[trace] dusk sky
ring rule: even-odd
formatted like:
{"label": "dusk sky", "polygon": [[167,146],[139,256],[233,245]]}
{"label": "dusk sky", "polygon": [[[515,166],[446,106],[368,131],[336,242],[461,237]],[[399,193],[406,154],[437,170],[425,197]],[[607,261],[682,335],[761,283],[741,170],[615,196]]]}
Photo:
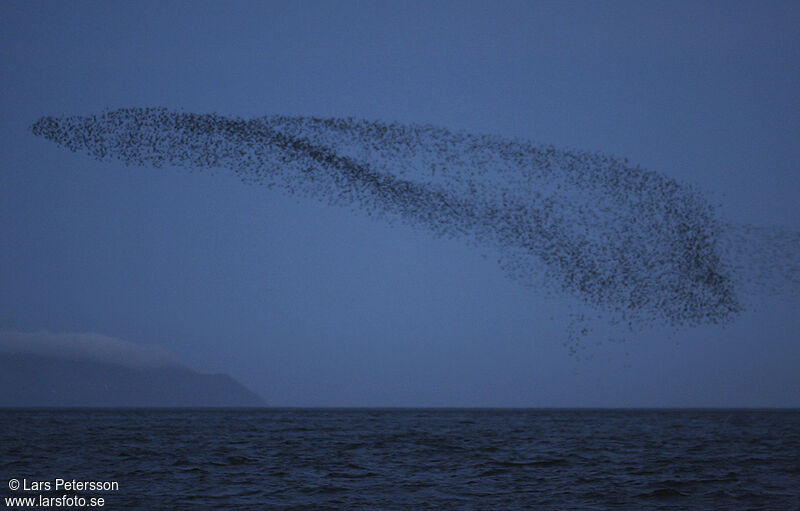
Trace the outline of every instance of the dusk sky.
{"label": "dusk sky", "polygon": [[155,107],[244,118],[272,115],[362,118],[375,121],[423,124],[613,154],[697,188],[724,224],[782,228],[796,238],[800,228],[800,2],[21,2],[0,3],[0,153],[0,333],[95,335],[148,346],[200,371],[229,373],[275,406],[450,406],[557,407],[800,406],[800,286],[789,284],[778,294],[757,294],[745,284],[739,290],[745,310],[725,324],[678,327],[648,324],[613,339],[600,328],[581,338],[576,354],[566,345],[572,313],[598,314],[569,294],[555,295],[506,277],[491,247],[478,247],[306,197],[243,183],[229,172],[128,166],[72,153],[31,133],[30,126],[44,116],[90,115],[126,107]]}

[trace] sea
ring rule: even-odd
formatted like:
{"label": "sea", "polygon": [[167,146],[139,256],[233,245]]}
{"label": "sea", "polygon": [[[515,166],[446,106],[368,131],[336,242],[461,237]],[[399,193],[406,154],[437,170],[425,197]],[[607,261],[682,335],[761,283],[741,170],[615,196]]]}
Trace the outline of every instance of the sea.
{"label": "sea", "polygon": [[529,510],[800,510],[800,410],[605,410],[485,409],[213,409],[197,410],[98,409],[0,409],[0,481],[3,505],[10,510],[30,508],[179,510],[264,509],[287,510]]}

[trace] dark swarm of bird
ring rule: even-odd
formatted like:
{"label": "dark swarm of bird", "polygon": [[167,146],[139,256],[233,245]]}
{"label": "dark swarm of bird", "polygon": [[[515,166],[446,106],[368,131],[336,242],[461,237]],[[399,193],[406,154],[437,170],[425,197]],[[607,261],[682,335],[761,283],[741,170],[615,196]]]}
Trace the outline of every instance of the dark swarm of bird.
{"label": "dark swarm of bird", "polygon": [[450,131],[432,126],[374,122],[356,119],[273,116],[245,119],[156,108],[128,108],[88,116],[44,117],[31,126],[32,132],[73,151],[87,153],[99,160],[117,160],[137,166],[229,169],[247,183],[260,184],[358,210],[391,221],[400,221],[495,251],[508,275],[536,288],[571,295],[598,311],[611,312],[624,320],[680,326],[726,322],[742,310],[734,275],[737,268],[723,252],[730,249],[728,229],[698,189],[663,174],[628,164],[627,160],[594,152],[561,149],[520,140]]}

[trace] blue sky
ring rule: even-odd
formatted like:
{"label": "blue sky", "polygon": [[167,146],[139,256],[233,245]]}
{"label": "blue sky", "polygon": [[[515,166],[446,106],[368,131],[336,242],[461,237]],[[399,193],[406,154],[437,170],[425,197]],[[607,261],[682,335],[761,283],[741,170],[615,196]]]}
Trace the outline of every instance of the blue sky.
{"label": "blue sky", "polygon": [[3,165],[0,175],[0,331],[86,332],[163,347],[199,370],[231,373],[277,406],[800,406],[797,296],[757,297],[745,313],[724,327],[646,330],[618,343],[590,337],[579,359],[563,347],[570,297],[554,298],[507,279],[488,253],[400,225],[390,226],[351,211],[241,183],[228,174],[127,167],[72,154],[29,134],[27,127],[42,115],[82,115],[128,106],[158,106],[247,117],[269,114],[335,116],[431,124],[615,154],[700,188],[726,221],[799,229],[800,155],[800,5],[796,2],[552,2],[185,2],[4,2],[0,8],[0,105]]}

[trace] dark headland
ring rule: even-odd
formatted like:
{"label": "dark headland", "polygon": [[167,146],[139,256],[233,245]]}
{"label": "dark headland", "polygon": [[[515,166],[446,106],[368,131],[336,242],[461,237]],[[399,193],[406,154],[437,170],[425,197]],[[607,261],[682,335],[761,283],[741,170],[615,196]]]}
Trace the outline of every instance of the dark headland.
{"label": "dark headland", "polygon": [[266,406],[262,398],[228,375],[222,374],[202,374],[182,366],[172,365],[153,367],[128,367],[116,364],[84,360],[71,360],[26,353],[0,353],[0,407],[258,407]]}

